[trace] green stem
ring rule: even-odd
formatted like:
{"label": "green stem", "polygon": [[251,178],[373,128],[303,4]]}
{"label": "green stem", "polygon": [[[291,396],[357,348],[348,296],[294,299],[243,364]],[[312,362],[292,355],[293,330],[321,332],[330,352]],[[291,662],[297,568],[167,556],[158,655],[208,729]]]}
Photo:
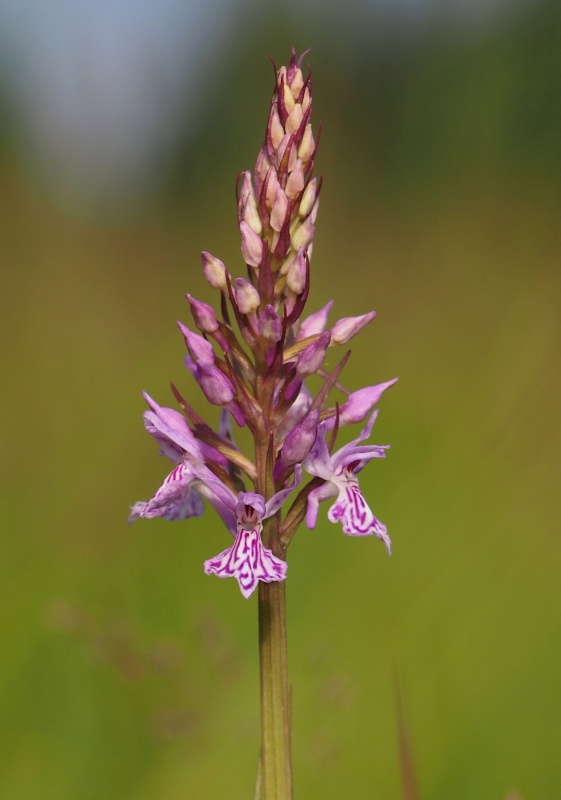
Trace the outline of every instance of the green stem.
{"label": "green stem", "polygon": [[261,675],[261,725],[262,735],[261,758],[261,800],[293,800],[292,781],[290,719],[291,715],[287,665],[285,582],[260,583],[258,588],[260,665]]}

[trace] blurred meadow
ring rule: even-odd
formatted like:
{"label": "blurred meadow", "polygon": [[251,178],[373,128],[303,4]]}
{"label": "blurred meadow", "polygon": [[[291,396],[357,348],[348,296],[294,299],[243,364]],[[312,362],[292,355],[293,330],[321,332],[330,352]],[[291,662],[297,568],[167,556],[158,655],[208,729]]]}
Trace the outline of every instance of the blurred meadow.
{"label": "blurred meadow", "polygon": [[315,172],[325,177],[312,261],[311,312],[335,297],[334,319],[377,309],[378,319],[355,339],[343,382],[350,388],[401,377],[383,398],[372,441],[391,445],[389,457],[362,473],[364,493],[394,540],[391,560],[378,540],[345,538],[325,517],[313,533],[302,527],[289,550],[288,615],[296,798],[387,800],[403,797],[400,782],[395,676],[398,672],[421,798],[436,800],[558,800],[561,796],[560,370],[561,16],[557,3],[361,2],[256,5],[228,0],[203,4],[143,3],[20,5],[11,0],[0,10],[0,163],[3,379],[0,508],[0,800],[164,800],[253,797],[259,742],[259,709],[256,601],[244,602],[235,583],[203,575],[202,562],[228,545],[228,537],[210,508],[202,518],[178,524],[157,520],[126,526],[129,505],[152,494],[168,470],[142,425],[142,388],[164,405],[173,405],[172,379],[202,413],[201,396],[182,363],[185,348],[175,320],[190,324],[185,291],[211,303],[216,299],[201,275],[199,252],[207,249],[243,275],[233,189],[238,172],[252,167],[262,141],[273,79],[268,53],[280,64],[307,47],[314,75],[314,124],[324,123]]}

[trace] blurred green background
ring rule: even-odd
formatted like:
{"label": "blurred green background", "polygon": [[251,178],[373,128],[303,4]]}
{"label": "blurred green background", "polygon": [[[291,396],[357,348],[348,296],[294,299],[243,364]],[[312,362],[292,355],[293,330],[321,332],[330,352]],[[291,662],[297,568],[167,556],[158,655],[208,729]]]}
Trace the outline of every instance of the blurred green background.
{"label": "blurred green background", "polygon": [[[205,577],[201,562],[226,547],[229,539],[210,511],[190,523],[126,522],[129,504],[150,496],[168,470],[142,426],[142,389],[171,406],[170,378],[203,410],[199,394],[182,364],[185,349],[174,320],[190,321],[184,292],[215,302],[201,275],[199,251],[209,250],[242,275],[234,196],[235,175],[252,166],[262,139],[272,84],[268,53],[284,64],[291,47],[312,47],[316,121],[324,126],[316,171],[325,177],[314,249],[310,312],[334,297],[336,318],[376,308],[378,319],[355,340],[344,383],[351,389],[400,376],[400,382],[384,397],[372,441],[393,446],[387,459],[363,472],[362,485],[374,511],[387,525],[395,547],[390,560],[377,540],[350,540],[324,518],[313,533],[302,528],[289,551],[288,607],[296,798],[368,800],[400,798],[394,672],[399,670],[421,795],[436,800],[561,798],[560,374],[561,20],[558,4],[371,4],[311,4],[234,7],[219,40],[188,25],[174,52],[187,52],[193,39],[203,37],[204,59],[178,63],[173,106],[180,103],[186,118],[158,119],[148,153],[121,174],[95,151],[68,144],[46,119],[59,113],[49,72],[37,89],[22,58],[45,51],[49,32],[32,19],[31,34],[3,43],[0,103],[0,161],[3,373],[0,594],[0,800],[164,800],[253,797],[259,739],[256,601],[244,602],[234,582]],[[66,75],[95,118],[86,75],[75,65]],[[99,83],[98,101],[114,89],[121,62],[116,58]],[[142,126],[126,118],[124,143],[136,141]],[[150,38],[142,40],[146,77],[154,61]],[[120,50],[141,40],[133,25]]]}

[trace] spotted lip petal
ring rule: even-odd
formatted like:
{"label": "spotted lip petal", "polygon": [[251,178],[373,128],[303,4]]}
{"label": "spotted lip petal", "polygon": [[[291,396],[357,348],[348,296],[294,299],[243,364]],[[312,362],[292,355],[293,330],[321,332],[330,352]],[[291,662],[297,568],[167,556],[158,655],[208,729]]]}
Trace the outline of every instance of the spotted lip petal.
{"label": "spotted lip petal", "polygon": [[214,574],[221,578],[232,577],[237,579],[241,593],[247,599],[252,595],[259,581],[268,582],[285,580],[288,564],[273,555],[271,551],[263,546],[260,535],[262,526],[259,525],[250,530],[240,529],[232,546],[211,559],[204,561],[204,570],[206,574]]}
{"label": "spotted lip petal", "polygon": [[307,527],[312,528],[316,525],[319,503],[336,495],[337,498],[328,512],[328,519],[332,522],[340,522],[345,534],[352,536],[375,535],[384,542],[389,554],[391,554],[391,543],[385,527],[372,513],[360,489],[357,474],[372,458],[385,456],[386,446],[366,445],[360,443],[370,435],[377,414],[375,410],[357,438],[330,456],[326,440],[327,426],[325,422],[319,423],[317,439],[303,463],[307,472],[322,479],[326,482],[312,490],[308,496],[306,519]]}

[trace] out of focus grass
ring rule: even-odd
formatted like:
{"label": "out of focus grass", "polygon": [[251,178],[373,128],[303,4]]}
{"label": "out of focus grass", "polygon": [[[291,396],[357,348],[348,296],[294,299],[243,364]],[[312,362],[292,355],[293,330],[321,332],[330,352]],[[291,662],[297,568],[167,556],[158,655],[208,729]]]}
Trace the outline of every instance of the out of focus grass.
{"label": "out of focus grass", "polygon": [[[380,317],[355,342],[345,381],[350,388],[399,376],[401,381],[383,399],[373,441],[393,445],[388,458],[364,473],[364,491],[393,536],[394,554],[389,561],[378,541],[349,540],[324,520],[314,532],[300,531],[289,553],[290,672],[293,685],[295,780],[301,798],[394,798],[400,796],[392,669],[397,665],[403,682],[422,796],[445,800],[503,799],[512,787],[524,798],[554,799],[561,795],[559,666],[561,659],[559,452],[559,245],[557,170],[551,149],[551,171],[539,167],[544,137],[525,143],[527,155],[494,142],[493,158],[459,148],[469,135],[451,124],[447,158],[439,170],[438,151],[406,136],[398,115],[375,123],[372,140],[359,126],[361,105],[382,84],[334,85],[322,78],[320,45],[315,80],[324,133],[319,168],[326,178],[314,252],[311,311],[335,296],[338,317],[377,308]],[[171,404],[167,380],[174,379],[203,407],[181,363],[183,347],[174,319],[189,320],[184,291],[213,300],[200,275],[198,252],[208,248],[240,271],[232,185],[236,172],[250,164],[260,140],[261,125],[218,159],[228,129],[208,138],[199,158],[214,166],[205,179],[193,166],[191,192],[178,190],[143,219],[109,228],[56,210],[24,181],[8,155],[0,167],[6,221],[2,231],[4,379],[1,514],[0,799],[5,800],[248,798],[254,784],[259,738],[255,602],[243,602],[235,585],[204,576],[201,561],[226,546],[227,536],[211,513],[188,524],[125,523],[128,504],[151,494],[167,470],[142,428],[140,388]],[[435,112],[435,77],[459,56],[444,50],[406,66],[393,103],[423,131],[442,130],[450,106],[473,118],[453,95]],[[491,42],[466,51],[473,105],[488,90],[477,82],[478,68],[497,82],[507,69],[504,55],[494,73],[485,53],[503,52]],[[489,100],[480,129],[496,131],[505,120]],[[265,114],[267,94],[255,97],[256,119]],[[363,167],[381,163],[373,183]],[[329,85],[347,104],[330,104]],[[539,132],[552,123],[544,109]],[[517,95],[516,78],[505,93]]]}

